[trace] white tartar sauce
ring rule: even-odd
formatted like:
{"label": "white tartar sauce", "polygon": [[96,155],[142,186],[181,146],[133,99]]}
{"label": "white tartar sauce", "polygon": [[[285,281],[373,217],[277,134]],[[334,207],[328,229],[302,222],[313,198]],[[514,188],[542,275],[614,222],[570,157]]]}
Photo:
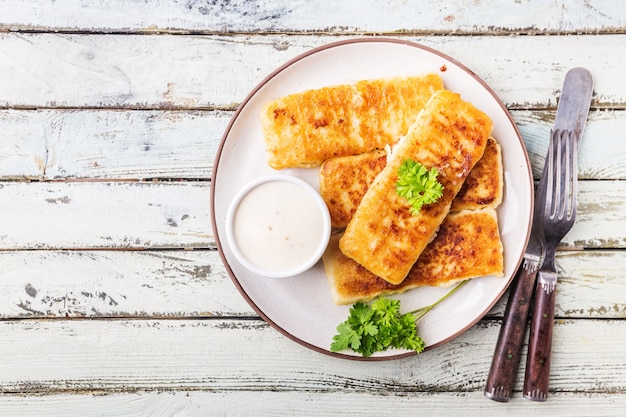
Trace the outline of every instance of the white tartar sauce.
{"label": "white tartar sauce", "polygon": [[261,184],[250,191],[241,201],[235,213],[234,222],[234,237],[241,254],[251,263],[264,270],[274,272],[290,271],[308,261],[318,249],[324,233],[323,216],[315,199],[298,185],[284,181],[272,181]]}

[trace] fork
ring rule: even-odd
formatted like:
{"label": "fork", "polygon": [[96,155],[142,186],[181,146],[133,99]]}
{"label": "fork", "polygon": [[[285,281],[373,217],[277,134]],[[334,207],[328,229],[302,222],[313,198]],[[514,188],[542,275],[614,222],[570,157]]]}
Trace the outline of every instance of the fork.
{"label": "fork", "polygon": [[557,246],[574,224],[576,215],[577,197],[577,157],[580,132],[556,129],[551,135],[555,145],[550,147],[548,156],[546,160],[550,165],[548,170],[546,202],[543,214],[546,249],[545,260],[538,274],[529,339],[524,386],[524,397],[534,401],[546,401],[548,394],[550,363],[557,280],[557,273],[555,263],[555,254]]}

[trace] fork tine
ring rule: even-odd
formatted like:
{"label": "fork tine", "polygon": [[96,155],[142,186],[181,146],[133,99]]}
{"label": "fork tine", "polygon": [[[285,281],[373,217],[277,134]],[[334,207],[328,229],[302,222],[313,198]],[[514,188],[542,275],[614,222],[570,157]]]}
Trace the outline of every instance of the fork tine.
{"label": "fork tine", "polygon": [[575,218],[576,214],[577,205],[578,183],[577,179],[578,171],[578,165],[577,163],[578,155],[579,133],[574,131],[570,132],[568,143],[569,143],[570,151],[568,160],[570,163],[570,171],[568,177],[571,179],[570,184],[571,185],[568,212],[568,220]]}
{"label": "fork tine", "polygon": [[548,168],[546,202],[544,210],[544,218],[552,220],[565,218],[568,220],[575,216],[577,197],[577,158],[578,138],[576,132],[565,130],[556,130],[553,135],[553,139],[550,145],[546,161]]}
{"label": "fork tine", "polygon": [[565,131],[561,137],[562,145],[565,149],[562,159],[565,168],[563,171],[561,189],[561,200],[560,198],[561,209],[558,215],[559,220],[565,218],[568,222],[576,215],[577,183],[577,159],[578,135],[573,131]]}
{"label": "fork tine", "polygon": [[568,160],[569,142],[566,137],[568,131],[560,131],[558,135],[557,146],[558,144],[558,162],[557,171],[559,174],[557,177],[557,183],[555,187],[557,198],[554,199],[556,204],[552,213],[559,219],[563,219],[567,205],[569,191],[570,171],[570,165]]}
{"label": "fork tine", "polygon": [[559,193],[560,197],[558,201],[557,213],[558,219],[564,218],[568,204],[570,187],[570,178],[571,168],[568,159],[571,160],[569,153],[570,149],[569,142],[567,135],[568,131],[562,131],[559,140],[560,140],[561,162],[561,174],[559,177],[560,183],[557,189]]}
{"label": "fork tine", "polygon": [[553,134],[550,144],[546,161],[548,165],[546,185],[547,183],[546,200],[544,208],[544,219],[553,219],[556,214],[557,200],[560,199],[560,194],[558,194],[561,172],[561,142],[562,130],[556,130]]}

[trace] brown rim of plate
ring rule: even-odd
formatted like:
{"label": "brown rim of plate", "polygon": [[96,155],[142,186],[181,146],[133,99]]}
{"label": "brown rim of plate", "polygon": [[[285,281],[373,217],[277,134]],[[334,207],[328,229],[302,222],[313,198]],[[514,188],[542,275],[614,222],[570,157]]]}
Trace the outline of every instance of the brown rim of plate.
{"label": "brown rim of plate", "polygon": [[[399,359],[417,355],[417,352],[406,352],[385,356],[375,356],[367,358],[335,352],[310,344],[281,327],[262,311],[245,291],[230,266],[223,252],[222,244],[218,233],[214,207],[215,193],[215,182],[221,155],[227,138],[240,113],[263,86],[293,64],[321,51],[350,44],[361,43],[387,43],[404,45],[420,49],[441,57],[453,63],[473,77],[496,101],[508,118],[522,147],[529,171],[530,181],[533,179],[529,157],[521,135],[507,108],[491,88],[476,74],[460,62],[441,52],[415,42],[394,38],[385,38],[374,37],[350,39],[334,42],[313,48],[289,60],[272,72],[256,85],[240,104],[231,119],[222,137],[216,154],[211,177],[210,205],[211,209],[211,222],[219,255],[232,281],[240,293],[257,314],[273,328],[283,335],[299,344],[317,352],[334,357],[359,361],[383,361]],[[432,350],[450,341],[464,333],[482,319],[487,312],[496,304],[510,285],[515,275],[514,272],[502,290],[477,318],[458,331],[437,343],[427,346],[424,351]],[[527,246],[530,235],[533,214],[531,210],[524,246]],[[513,271],[517,271],[523,258],[523,250],[516,261]],[[531,187],[530,200],[530,208],[534,207],[534,194]]]}

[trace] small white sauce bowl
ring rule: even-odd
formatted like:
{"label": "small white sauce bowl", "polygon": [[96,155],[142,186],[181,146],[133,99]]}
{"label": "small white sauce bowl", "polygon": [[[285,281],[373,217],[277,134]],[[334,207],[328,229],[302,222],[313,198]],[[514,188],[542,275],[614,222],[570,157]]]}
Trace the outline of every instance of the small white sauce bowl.
{"label": "small white sauce bowl", "polygon": [[[321,196],[314,188],[301,179],[285,175],[268,175],[250,182],[237,193],[229,207],[226,218],[226,236],[230,247],[238,262],[255,274],[270,278],[286,278],[295,276],[309,270],[320,260],[328,245],[331,232],[331,222],[328,208]],[[296,232],[301,226],[303,234],[299,236]],[[276,198],[280,188],[280,198]],[[284,193],[285,189],[289,189],[290,193]],[[271,262],[280,265],[270,266]],[[314,226],[313,221],[319,223]]]}

